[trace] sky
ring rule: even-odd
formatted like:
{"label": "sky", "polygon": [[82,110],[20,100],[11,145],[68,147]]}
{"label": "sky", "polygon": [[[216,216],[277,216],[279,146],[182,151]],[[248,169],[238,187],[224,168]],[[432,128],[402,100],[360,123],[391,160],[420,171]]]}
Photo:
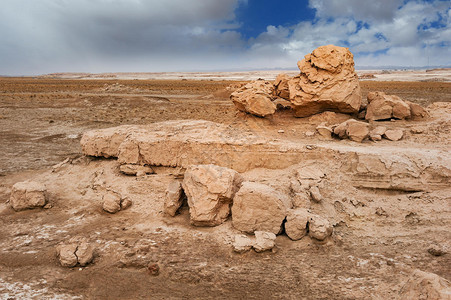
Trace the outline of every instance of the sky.
{"label": "sky", "polygon": [[296,68],[296,63],[318,46],[331,44],[349,48],[354,55],[356,67],[382,67],[391,66],[410,67],[451,66],[451,1],[446,0],[201,0],[1,0],[0,21],[0,75],[33,75],[60,72],[140,72],[215,71]]}

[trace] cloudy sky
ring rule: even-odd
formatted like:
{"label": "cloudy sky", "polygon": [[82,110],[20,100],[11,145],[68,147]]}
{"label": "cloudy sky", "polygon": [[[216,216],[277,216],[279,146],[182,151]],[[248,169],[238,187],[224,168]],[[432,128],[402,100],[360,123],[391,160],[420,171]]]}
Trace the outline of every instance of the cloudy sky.
{"label": "cloudy sky", "polygon": [[370,66],[451,66],[451,4],[450,0],[213,0],[1,0],[0,21],[0,75],[26,75],[59,72],[127,72],[243,70],[270,68],[296,68],[296,62],[320,45],[331,44],[348,47],[354,54],[357,67]]}

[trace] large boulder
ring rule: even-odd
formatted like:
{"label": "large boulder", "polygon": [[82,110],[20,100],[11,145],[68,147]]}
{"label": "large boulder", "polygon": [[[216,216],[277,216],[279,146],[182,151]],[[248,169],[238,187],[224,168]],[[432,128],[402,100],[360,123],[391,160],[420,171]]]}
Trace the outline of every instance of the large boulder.
{"label": "large boulder", "polygon": [[271,232],[277,235],[281,230],[281,226],[287,214],[287,209],[290,208],[289,201],[284,195],[278,192],[271,187],[263,184],[251,182],[244,182],[239,190],[236,194],[233,202],[232,211],[232,223],[235,228],[243,232],[252,233],[256,231],[260,231]]}
{"label": "large boulder", "polygon": [[367,96],[368,104],[366,112],[365,119],[373,121],[376,120],[384,120],[393,118],[398,119],[405,119],[411,117],[411,112],[410,105],[402,100],[402,99],[395,95],[387,95],[382,92],[369,92]]}
{"label": "large boulder", "polygon": [[230,214],[230,207],[233,198],[240,187],[242,180],[241,175],[234,170],[214,165],[195,165],[187,168],[182,185],[185,193],[187,197],[190,214],[190,219],[192,224],[198,226],[216,226],[224,222]]}
{"label": "large boulder", "polygon": [[400,291],[399,300],[421,299],[442,300],[451,300],[451,287],[449,281],[435,274],[421,271],[419,270],[415,270],[412,275]]}
{"label": "large boulder", "polygon": [[10,204],[15,211],[20,211],[22,210],[35,208],[44,206],[46,203],[46,189],[44,185],[40,183],[31,181],[26,181],[24,182],[19,182],[13,185],[10,197]]}
{"label": "large boulder", "polygon": [[270,82],[263,80],[257,80],[247,84],[238,90],[232,93],[230,97],[236,107],[241,111],[249,113],[257,116],[264,117],[274,114],[276,110],[276,105],[272,101],[272,97],[274,93],[274,85]]}
{"label": "large boulder", "polygon": [[290,100],[294,106],[296,117],[306,117],[324,111],[334,111],[346,113],[357,113],[361,105],[361,92],[357,74],[354,69],[353,54],[346,48],[330,45],[318,47],[310,54],[306,55],[304,59],[297,63],[301,73],[289,81],[289,88]]}

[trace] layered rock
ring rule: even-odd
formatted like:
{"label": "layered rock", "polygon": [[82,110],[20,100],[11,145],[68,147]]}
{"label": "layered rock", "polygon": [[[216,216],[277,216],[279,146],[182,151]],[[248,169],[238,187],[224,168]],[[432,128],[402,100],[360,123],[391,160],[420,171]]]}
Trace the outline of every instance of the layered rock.
{"label": "layered rock", "polygon": [[257,80],[247,84],[241,88],[232,93],[230,97],[235,106],[241,111],[249,113],[258,116],[263,117],[274,114],[276,110],[276,105],[272,101],[272,97],[274,93],[274,85],[267,81],[261,80]]}
{"label": "layered rock", "polygon": [[19,211],[27,209],[31,209],[39,207],[43,207],[46,203],[46,187],[42,184],[37,182],[29,181],[19,182],[13,185],[10,197],[10,204],[15,211]]}
{"label": "layered rock", "polygon": [[286,197],[269,186],[263,184],[251,182],[244,182],[239,190],[236,194],[233,202],[232,211],[232,223],[235,228],[243,232],[252,233],[256,231],[260,231],[271,232],[277,235],[281,230],[281,226],[287,214],[287,210],[290,206],[289,201]]}
{"label": "layered rock", "polygon": [[230,207],[233,198],[241,185],[242,179],[241,175],[234,170],[213,165],[198,165],[191,166],[186,170],[182,186],[187,197],[190,214],[190,219],[192,224],[198,226],[215,226],[224,222],[230,214]]}
{"label": "layered rock", "polygon": [[361,93],[357,74],[354,69],[353,55],[347,48],[339,47],[332,45],[318,47],[310,54],[306,55],[304,59],[298,62],[298,66],[301,72],[300,75],[295,77],[289,81],[289,88],[290,100],[293,104],[296,116],[300,117],[304,117],[328,110],[346,113],[357,113],[361,105]]}

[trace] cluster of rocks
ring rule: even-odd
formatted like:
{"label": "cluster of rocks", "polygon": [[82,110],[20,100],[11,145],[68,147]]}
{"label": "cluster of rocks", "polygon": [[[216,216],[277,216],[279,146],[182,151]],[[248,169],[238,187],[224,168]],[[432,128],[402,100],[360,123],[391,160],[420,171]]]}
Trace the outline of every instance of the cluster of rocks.
{"label": "cluster of rocks", "polygon": [[56,247],[57,256],[61,265],[64,267],[74,267],[78,265],[83,267],[92,262],[94,255],[94,249],[91,245],[85,238],[79,237],[73,237],[66,243],[62,243]]}
{"label": "cluster of rocks", "polygon": [[104,211],[113,214],[126,209],[132,205],[132,201],[131,200],[127,198],[123,198],[118,192],[112,191],[108,191],[102,196],[103,203],[102,207]]}
{"label": "cluster of rocks", "polygon": [[[231,169],[214,165],[193,165],[186,169],[183,181],[173,181],[167,188],[164,208],[167,215],[174,216],[182,204],[184,195],[186,195],[189,208],[191,225],[200,226],[216,226],[222,224],[231,214],[232,224],[234,228],[244,233],[256,235],[255,240],[250,239],[238,238],[238,249],[244,248],[248,250],[252,248],[259,252],[272,248],[274,244],[268,241],[274,240],[276,235],[282,233],[285,219],[285,230],[290,239],[297,240],[308,234],[309,236],[318,240],[323,240],[332,234],[332,227],[328,221],[301,208],[293,209],[293,204],[290,197],[277,191],[273,188],[267,185],[255,182],[245,181],[239,173]],[[321,200],[321,195],[319,191],[311,193],[312,199]],[[318,188],[314,186],[309,189]]]}
{"label": "cluster of rocks", "polygon": [[273,83],[262,80],[252,82],[233,92],[230,98],[239,110],[263,117],[274,114],[277,108],[292,108],[297,117],[305,117],[328,110],[346,113],[358,113],[361,106],[361,92],[357,75],[354,69],[353,54],[346,48],[331,45],[318,47],[310,54],[306,55],[304,59],[298,62],[300,74],[292,78],[285,74],[280,74]]}

